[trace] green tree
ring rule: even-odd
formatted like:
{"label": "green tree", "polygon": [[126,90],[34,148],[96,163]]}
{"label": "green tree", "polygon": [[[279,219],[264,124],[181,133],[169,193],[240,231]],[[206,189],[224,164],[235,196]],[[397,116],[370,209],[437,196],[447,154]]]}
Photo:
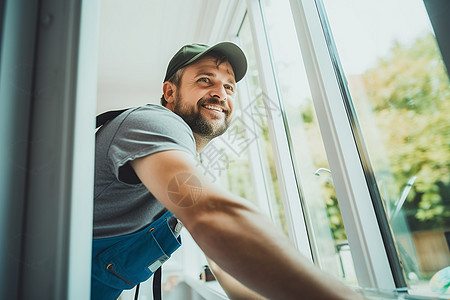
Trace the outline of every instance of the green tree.
{"label": "green tree", "polygon": [[[387,56],[380,59],[376,65],[358,78],[363,80],[363,92],[359,91],[349,82],[352,98],[355,105],[360,123],[364,123],[367,115],[358,109],[362,102],[367,102],[371,109],[368,113],[375,124],[369,122],[366,126],[377,127],[380,135],[365,134],[364,138],[369,150],[380,143],[384,145],[384,151],[372,151],[370,156],[377,178],[382,177],[384,181],[382,188],[387,190],[387,205],[392,205],[399,197],[404,186],[412,176],[417,177],[403,207],[403,211],[408,221],[411,230],[450,229],[450,87],[449,80],[433,35],[429,34],[419,38],[409,46],[395,42]],[[325,201],[331,229],[336,240],[346,239],[335,192],[329,182],[324,182]],[[321,137],[317,130],[317,121],[311,105],[302,107],[301,112],[310,140]],[[317,156],[313,157],[315,165],[322,166],[327,164]]]}
{"label": "green tree", "polygon": [[[450,228],[450,201],[449,197],[450,183],[450,87],[448,77],[433,35],[429,34],[418,39],[410,46],[395,43],[388,55],[380,60],[374,68],[367,71],[362,77],[370,104],[375,115],[376,125],[380,130],[390,164],[390,173],[394,176],[389,185],[389,198],[393,201],[397,199],[404,184],[413,176],[417,177],[403,207],[412,230],[444,228]],[[376,174],[385,172],[374,165]],[[368,143],[380,141],[371,141],[369,136]]]}

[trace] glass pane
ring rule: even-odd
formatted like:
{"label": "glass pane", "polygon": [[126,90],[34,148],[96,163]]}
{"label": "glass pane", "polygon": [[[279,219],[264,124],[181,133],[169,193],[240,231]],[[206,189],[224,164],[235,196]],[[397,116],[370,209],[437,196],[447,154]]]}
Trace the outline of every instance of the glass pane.
{"label": "glass pane", "polygon": [[268,125],[268,109],[273,113],[280,113],[279,107],[269,101],[260,88],[260,79],[258,71],[255,51],[248,17],[246,17],[243,23],[238,36],[242,48],[247,55],[248,63],[248,69],[245,81],[247,90],[241,88],[240,95],[242,109],[241,113],[242,121],[245,125],[247,139],[252,142],[248,145],[251,152],[249,160],[251,165],[251,171],[255,186],[255,195],[260,202],[263,198],[265,203],[259,202],[259,206],[265,206],[270,214],[273,221],[288,235],[283,205],[280,192],[272,149]]}
{"label": "glass pane", "polygon": [[319,128],[298,42],[288,0],[278,1],[266,0],[261,2],[264,13],[264,20],[272,52],[273,62],[278,83],[279,95],[284,106],[288,124],[295,166],[305,211],[307,216],[308,230],[310,234],[314,259],[316,265],[351,285],[357,285],[353,262],[341,216],[331,175]]}
{"label": "glass pane", "polygon": [[394,234],[399,255],[412,294],[428,294],[444,292],[449,282],[449,272],[450,258],[448,238],[450,223],[450,85],[423,2],[419,0],[375,1],[345,0],[324,0],[325,6],[354,107],[387,214]]}

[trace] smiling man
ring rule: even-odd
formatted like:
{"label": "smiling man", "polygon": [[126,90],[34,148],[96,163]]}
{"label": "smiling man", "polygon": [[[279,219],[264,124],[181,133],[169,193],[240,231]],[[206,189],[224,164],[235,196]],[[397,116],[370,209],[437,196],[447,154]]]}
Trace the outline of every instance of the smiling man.
{"label": "smiling man", "polygon": [[[164,106],[178,115],[187,123],[192,130],[197,144],[197,152],[200,152],[207,143],[212,139],[223,134],[227,129],[231,119],[233,104],[233,97],[235,93],[236,83],[233,68],[225,56],[216,50],[210,50],[205,57],[201,57],[193,64],[179,70],[164,82],[163,89],[164,93],[162,103]],[[185,48],[181,51],[193,51],[198,45],[185,46]],[[244,60],[238,64],[243,67],[247,65]],[[190,47],[193,49],[187,50],[186,47]]]}
{"label": "smiling man", "polygon": [[211,47],[200,44],[187,45],[178,51],[169,63],[163,85],[162,106],[148,105],[128,110],[103,126],[96,134],[96,160],[94,214],[94,233],[92,271],[92,299],[116,299],[124,289],[129,289],[150,277],[180,244],[179,231],[182,223],[206,255],[217,278],[232,299],[338,299],[359,298],[355,294],[336,280],[320,271],[299,253],[279,230],[249,202],[229,192],[205,178],[197,162],[196,156],[211,140],[225,132],[231,120],[236,84],[246,74],[247,64],[245,56],[239,47],[232,43],[224,42]]}

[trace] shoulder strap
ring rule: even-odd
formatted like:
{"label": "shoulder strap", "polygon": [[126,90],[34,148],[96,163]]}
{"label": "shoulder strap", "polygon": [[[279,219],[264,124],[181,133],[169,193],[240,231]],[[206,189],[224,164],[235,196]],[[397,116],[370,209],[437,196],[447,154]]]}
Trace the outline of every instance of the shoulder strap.
{"label": "shoulder strap", "polygon": [[156,270],[153,276],[154,276],[153,281],[153,299],[156,300],[162,300],[161,292],[162,270],[162,266]]}
{"label": "shoulder strap", "polygon": [[96,128],[98,128],[105,124],[107,122],[113,119],[119,115],[123,112],[129,109],[129,108],[125,109],[115,110],[105,112],[101,114],[96,117]]}
{"label": "shoulder strap", "polygon": [[[157,269],[153,275],[153,300],[162,300],[161,293],[162,270],[162,265],[161,267]],[[138,300],[139,294],[140,283],[136,285],[135,294],[134,300]]]}

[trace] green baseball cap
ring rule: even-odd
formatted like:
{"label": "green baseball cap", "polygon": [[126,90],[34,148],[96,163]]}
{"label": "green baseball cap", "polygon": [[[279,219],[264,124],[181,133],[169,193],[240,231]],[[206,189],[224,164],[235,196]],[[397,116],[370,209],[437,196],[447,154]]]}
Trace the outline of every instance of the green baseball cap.
{"label": "green baseball cap", "polygon": [[196,61],[207,54],[212,51],[222,54],[227,58],[233,69],[236,82],[240,81],[244,76],[247,70],[247,61],[244,52],[235,44],[231,42],[222,42],[212,46],[204,44],[192,44],[183,46],[174,56],[169,63],[164,80],[164,83],[180,69]]}

